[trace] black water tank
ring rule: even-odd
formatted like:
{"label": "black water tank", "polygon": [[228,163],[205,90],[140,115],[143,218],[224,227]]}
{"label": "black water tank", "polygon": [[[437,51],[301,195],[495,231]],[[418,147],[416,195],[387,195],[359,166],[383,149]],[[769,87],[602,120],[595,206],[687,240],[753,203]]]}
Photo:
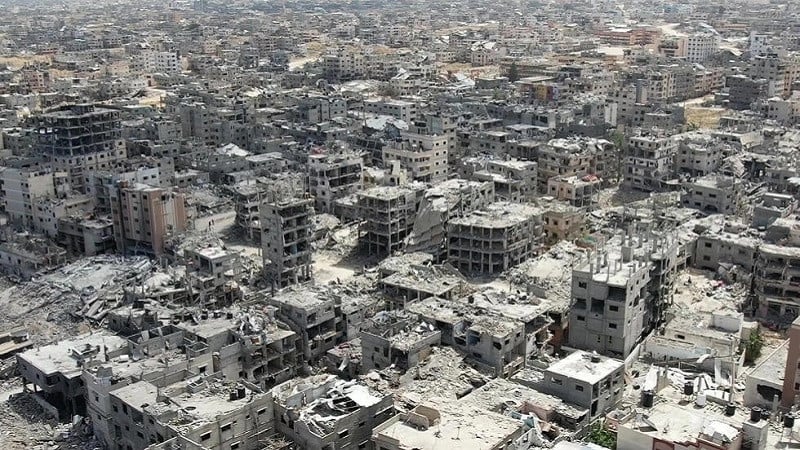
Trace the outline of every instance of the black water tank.
{"label": "black water tank", "polygon": [[725,415],[728,416],[732,416],[735,414],[736,410],[736,405],[733,403],[728,403],[725,408]]}
{"label": "black water tank", "polygon": [[646,390],[642,392],[642,406],[648,408],[652,407],[654,402],[654,395],[653,391],[647,390]]}
{"label": "black water tank", "polygon": [[229,394],[229,401],[236,401],[237,399],[237,392],[235,391],[231,391]]}
{"label": "black water tank", "polygon": [[689,396],[693,395],[694,391],[694,382],[692,381],[688,381],[684,383],[683,394]]}
{"label": "black water tank", "polygon": [[750,413],[750,421],[755,423],[760,421],[761,419],[761,408],[757,407],[752,407]]}
{"label": "black water tank", "polygon": [[764,408],[761,412],[761,419],[767,421],[770,419],[770,411],[765,409]]}
{"label": "black water tank", "polygon": [[792,414],[788,414],[784,416],[783,422],[784,428],[793,428],[795,419],[793,415]]}
{"label": "black water tank", "polygon": [[237,395],[238,399],[243,399],[246,395],[246,390],[244,386],[241,386],[237,387]]}

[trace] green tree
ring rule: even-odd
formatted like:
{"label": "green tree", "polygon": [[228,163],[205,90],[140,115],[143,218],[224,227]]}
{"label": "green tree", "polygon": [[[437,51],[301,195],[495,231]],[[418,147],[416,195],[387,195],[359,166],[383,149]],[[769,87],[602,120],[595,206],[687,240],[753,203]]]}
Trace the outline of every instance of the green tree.
{"label": "green tree", "polygon": [[763,338],[759,329],[757,328],[751,332],[745,344],[745,362],[752,363],[759,358],[761,354],[763,346]]}
{"label": "green tree", "polygon": [[517,65],[515,61],[512,61],[511,65],[509,68],[507,76],[510,82],[515,82],[519,80],[520,78]]}
{"label": "green tree", "polygon": [[591,427],[586,440],[591,443],[604,447],[608,449],[615,450],[617,443],[617,438],[616,433],[606,428],[601,421],[596,421]]}

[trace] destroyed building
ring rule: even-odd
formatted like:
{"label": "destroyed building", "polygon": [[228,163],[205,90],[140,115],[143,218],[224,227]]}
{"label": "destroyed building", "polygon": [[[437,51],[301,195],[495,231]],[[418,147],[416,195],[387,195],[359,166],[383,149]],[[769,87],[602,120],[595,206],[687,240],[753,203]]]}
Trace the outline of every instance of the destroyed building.
{"label": "destroyed building", "polygon": [[265,274],[268,281],[278,288],[307,281],[311,278],[311,259],[310,236],[311,217],[314,212],[312,205],[313,200],[309,198],[292,198],[273,202],[264,202],[260,206],[261,244],[262,248]]}
{"label": "destroyed building", "polygon": [[406,237],[412,232],[417,209],[417,191],[409,187],[387,186],[369,188],[358,193],[358,209],[364,223],[359,232],[359,243],[371,254],[390,255],[403,247]]}
{"label": "destroyed building", "polygon": [[539,251],[539,245],[543,239],[542,217],[543,211],[531,205],[499,202],[491,204],[485,208],[451,220],[448,227],[448,261],[463,273],[494,275],[504,271],[528,259]]}
{"label": "destroyed building", "polygon": [[125,143],[122,137],[120,115],[118,110],[86,104],[78,104],[59,108],[41,115],[38,120],[39,153],[50,158],[54,169],[69,173],[69,182],[72,187],[82,192],[86,191],[86,175],[92,171],[108,169],[127,157]]}
{"label": "destroyed building", "polygon": [[335,213],[334,202],[338,199],[357,192],[363,188],[362,179],[362,172],[364,155],[350,151],[335,152],[331,151],[322,151],[321,153],[309,154],[308,159],[309,181],[309,192],[314,198],[314,206],[316,211],[320,213]]}
{"label": "destroyed building", "polygon": [[450,219],[467,214],[487,206],[495,200],[495,191],[491,183],[450,179],[426,190],[422,196],[411,232],[406,239],[405,252],[423,252],[432,254],[437,261],[445,260],[447,251],[447,240],[446,235]]}
{"label": "destroyed building", "polygon": [[394,415],[393,396],[377,392],[356,381],[344,381],[332,375],[318,375],[285,382],[274,389],[276,426],[279,431],[306,449],[323,450],[329,448],[362,448],[369,444],[373,428],[386,421]]}
{"label": "destroyed building", "polygon": [[340,305],[341,301],[335,293],[324,287],[305,284],[280,290],[275,296],[267,299],[268,303],[278,308],[278,317],[290,323],[301,338],[301,349],[306,361],[312,361],[322,356],[337,344],[341,343],[346,331],[342,317]]}

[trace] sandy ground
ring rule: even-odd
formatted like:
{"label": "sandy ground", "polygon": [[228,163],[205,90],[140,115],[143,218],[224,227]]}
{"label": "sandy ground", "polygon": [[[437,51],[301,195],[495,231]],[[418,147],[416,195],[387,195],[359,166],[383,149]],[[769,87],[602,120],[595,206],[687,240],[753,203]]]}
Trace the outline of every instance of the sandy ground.
{"label": "sandy ground", "polygon": [[730,112],[728,109],[719,107],[687,107],[685,111],[686,121],[687,123],[696,125],[702,129],[713,129],[717,127],[722,117]]}
{"label": "sandy ground", "polygon": [[343,282],[353,277],[360,268],[356,262],[332,252],[320,251],[314,252],[312,267],[315,280],[320,283],[326,283],[337,280]]}
{"label": "sandy ground", "polygon": [[[235,224],[236,213],[232,210],[227,212],[221,213],[209,216],[200,217],[195,219],[195,230],[201,231],[210,230],[220,233],[227,233]],[[213,225],[210,224],[213,220]]]}

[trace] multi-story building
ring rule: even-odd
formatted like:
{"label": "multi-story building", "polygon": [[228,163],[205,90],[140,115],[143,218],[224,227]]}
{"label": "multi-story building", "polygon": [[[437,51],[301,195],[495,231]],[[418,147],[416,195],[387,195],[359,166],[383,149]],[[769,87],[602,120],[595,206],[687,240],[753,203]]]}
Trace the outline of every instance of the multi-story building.
{"label": "multi-story building", "polygon": [[416,216],[417,206],[417,190],[411,187],[399,186],[381,186],[368,189],[358,193],[358,208],[360,212],[360,217],[365,221],[361,228],[359,237],[360,245],[366,249],[370,254],[389,255],[402,248],[406,238],[412,230]]}
{"label": "multi-story building", "polygon": [[390,166],[392,161],[398,161],[401,167],[409,172],[413,180],[424,182],[437,182],[446,179],[448,172],[448,136],[440,136],[426,135],[415,133],[403,133],[401,139],[390,141],[382,148],[384,167]]}
{"label": "multi-story building", "polygon": [[341,309],[341,299],[324,287],[307,284],[289,287],[280,291],[273,297],[269,298],[267,302],[278,309],[278,317],[289,323],[300,337],[301,350],[305,361],[310,363],[325,355],[327,351],[343,341],[346,332]]}
{"label": "multi-story building", "polygon": [[85,191],[86,177],[89,172],[110,169],[126,158],[126,147],[121,135],[120,111],[85,104],[68,106],[43,114],[38,118],[39,136],[39,153],[50,160],[55,170],[68,172],[70,184],[73,189]]}
{"label": "multi-story building", "polygon": [[314,198],[315,210],[320,213],[334,213],[334,201],[355,193],[363,188],[362,174],[364,159],[364,154],[352,152],[324,153],[309,154],[308,159],[309,183],[309,192]]}
{"label": "multi-story building", "polygon": [[366,75],[366,56],[360,48],[347,47],[339,49],[336,53],[322,56],[322,63],[323,73],[326,79],[339,82],[352,80],[362,78]]}
{"label": "multi-story building", "polygon": [[665,183],[672,177],[675,155],[677,151],[677,142],[670,137],[658,136],[631,136],[628,140],[627,158],[625,158],[624,183],[631,188],[647,191],[661,190]]}
{"label": "multi-story building", "polygon": [[489,205],[485,208],[451,220],[448,226],[448,259],[450,263],[464,273],[498,274],[526,260],[538,252],[540,243],[543,239],[542,210],[531,205],[505,202],[498,202]]}
{"label": "multi-story building", "polygon": [[260,207],[261,242],[265,276],[276,288],[282,288],[292,284],[300,283],[311,279],[311,262],[312,256],[310,244],[311,232],[311,219],[314,213],[312,198],[290,198],[284,200],[262,203]]}
{"label": "multi-story building", "polygon": [[186,261],[186,274],[189,293],[195,299],[194,304],[213,306],[218,303],[227,304],[234,300],[233,293],[236,290],[232,287],[240,280],[241,265],[238,252],[226,250],[219,246],[208,246],[200,248],[193,248],[184,250],[184,257]]}
{"label": "multi-story building", "polygon": [[143,253],[161,256],[164,252],[165,241],[167,236],[187,230],[187,215],[184,194],[147,185],[124,182],[118,182],[112,190],[110,200],[115,242],[119,253]]}
{"label": "multi-story building", "polygon": [[304,449],[313,450],[368,448],[371,444],[372,429],[395,415],[393,396],[388,393],[380,393],[359,382],[347,382],[327,373],[288,381],[275,387],[273,393],[275,400],[275,417],[285,417],[290,419],[276,421],[277,430]]}
{"label": "multi-story building", "polygon": [[675,166],[678,173],[687,174],[694,177],[701,177],[713,173],[720,165],[724,156],[723,146],[715,142],[711,141],[694,142],[690,139],[682,140],[678,137],[679,143],[675,158]]}
{"label": "multi-story building", "polygon": [[425,191],[421,199],[412,231],[406,239],[405,252],[423,252],[431,254],[438,260],[446,257],[447,249],[447,227],[450,219],[466,214],[486,206],[495,200],[493,183],[488,182],[468,181],[460,179],[452,179],[443,182]]}
{"label": "multi-story building", "polygon": [[470,178],[481,181],[492,182],[494,185],[495,195],[498,201],[520,202],[529,201],[536,197],[538,169],[537,163],[532,161],[508,160],[487,160],[481,169],[473,172]]}
{"label": "multi-story building", "polygon": [[800,315],[800,272],[800,248],[773,244],[761,244],[758,249],[754,280],[754,292],[756,296],[756,316],[762,318],[782,322],[793,320]]}
{"label": "multi-story building", "polygon": [[90,218],[78,216],[71,216],[60,218],[57,225],[58,233],[57,240],[58,244],[74,254],[80,254],[86,256],[91,256],[116,250],[116,246],[114,242],[113,225],[113,221],[109,218]]}
{"label": "multi-story building", "polygon": [[526,354],[526,323],[515,318],[503,316],[500,308],[494,311],[486,309],[477,310],[465,307],[465,300],[446,300],[442,298],[433,297],[408,304],[405,308],[419,316],[420,319],[433,324],[441,333],[441,342],[464,352],[473,362],[499,377],[506,378],[521,370]]}
{"label": "multi-story building", "polygon": [[391,116],[410,123],[414,118],[418,116],[418,105],[411,101],[391,99],[369,99],[364,101],[364,112],[373,114]]}
{"label": "multi-story building", "polygon": [[71,418],[75,414],[86,415],[86,388],[81,376],[83,367],[95,359],[102,360],[114,358],[127,353],[128,341],[111,333],[100,332],[64,340],[56,344],[31,349],[17,355],[17,366],[23,382],[23,389],[28,390],[30,385],[32,390],[56,410],[56,415],[63,419]]}
{"label": "multi-story building", "polygon": [[66,173],[31,167],[27,168],[3,167],[0,171],[0,191],[4,210],[11,222],[18,225],[33,228],[35,224],[35,204],[39,201],[66,197],[69,190],[69,184]]}
{"label": "multi-story building", "polygon": [[611,243],[573,269],[572,276],[572,304],[569,314],[569,345],[582,349],[625,358],[639,341],[646,326],[645,320],[647,303],[651,301],[648,290],[651,274],[652,264],[643,258],[644,248],[639,237],[624,237],[621,247],[617,241]]}
{"label": "multi-story building", "polygon": [[693,33],[687,36],[686,53],[686,59],[691,62],[696,63],[702,63],[719,51],[721,39],[719,34],[714,31],[712,32]]}
{"label": "multi-story building", "polygon": [[748,71],[748,75],[755,80],[765,79],[769,84],[770,88],[767,93],[768,96],[777,96],[785,98],[791,95],[793,89],[793,85],[800,77],[800,63],[789,58],[782,57],[777,54],[772,53],[762,56],[757,56],[752,59]]}
{"label": "multi-story building", "polygon": [[681,203],[684,207],[696,209],[708,214],[717,214],[736,215],[743,209],[744,186],[733,177],[728,177],[721,175],[707,175],[692,181],[684,182],[682,186],[684,191],[681,196]]}
{"label": "multi-story building", "polygon": [[572,138],[570,139],[554,139],[539,148],[537,181],[540,192],[547,192],[547,184],[550,178],[560,176],[576,176],[595,175],[601,179],[607,179],[615,176],[617,169],[614,165],[616,157],[616,150],[614,144],[606,140],[587,138]]}
{"label": "multi-story building", "polygon": [[597,177],[593,175],[586,175],[582,177],[575,176],[565,177],[553,177],[548,180],[547,187],[548,185],[547,194],[559,200],[566,201],[573,206],[584,208],[591,208],[595,201],[601,185],[601,180]]}
{"label": "multi-story building", "polygon": [[141,54],[143,61],[144,72],[151,73],[176,74],[182,71],[181,59],[179,51],[146,51]]}

